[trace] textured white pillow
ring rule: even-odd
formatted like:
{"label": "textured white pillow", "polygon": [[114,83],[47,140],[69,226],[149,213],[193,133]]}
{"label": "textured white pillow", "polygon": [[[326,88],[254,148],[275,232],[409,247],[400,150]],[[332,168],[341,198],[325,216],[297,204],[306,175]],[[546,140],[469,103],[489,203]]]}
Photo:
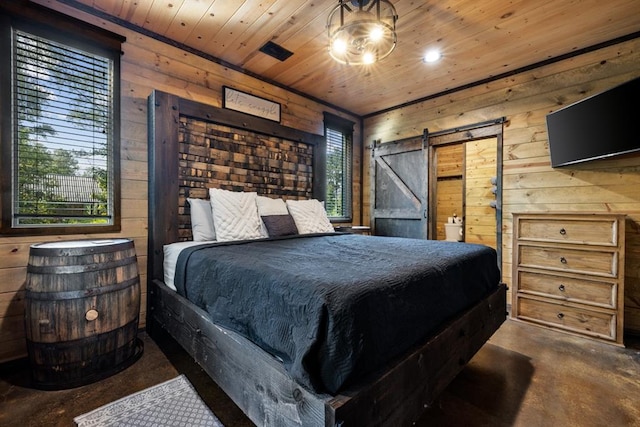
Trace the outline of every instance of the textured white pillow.
{"label": "textured white pillow", "polygon": [[[271,198],[264,196],[257,196],[256,201],[257,205],[258,213],[260,217],[264,216],[279,215],[285,215],[289,214],[287,207],[283,199],[276,198]],[[264,237],[269,237],[268,231],[263,221],[261,219],[261,232]]]}
{"label": "textured white pillow", "polygon": [[326,212],[320,201],[314,199],[308,200],[286,200],[287,209],[294,219],[299,234],[318,233],[334,232],[335,231],[327,216]]}
{"label": "textured white pillow", "polygon": [[256,200],[257,204],[258,212],[260,216],[275,215],[285,215],[289,213],[287,207],[285,203],[282,199],[276,198],[272,198],[264,196],[257,196]]}
{"label": "textured white pillow", "polygon": [[211,205],[209,201],[204,199],[186,198],[190,205],[190,214],[192,231],[193,241],[215,241],[216,237],[214,225]]}
{"label": "textured white pillow", "polygon": [[259,238],[263,237],[261,230],[261,221],[258,213],[256,199],[258,193],[252,192],[235,192],[226,190],[211,188],[209,190],[217,241],[247,240]]}

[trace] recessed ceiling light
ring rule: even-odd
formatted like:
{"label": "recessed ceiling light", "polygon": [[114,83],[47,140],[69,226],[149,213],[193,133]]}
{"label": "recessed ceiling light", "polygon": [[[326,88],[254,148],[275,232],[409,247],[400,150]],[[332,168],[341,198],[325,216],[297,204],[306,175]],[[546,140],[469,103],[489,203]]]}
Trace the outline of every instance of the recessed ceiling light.
{"label": "recessed ceiling light", "polygon": [[429,63],[435,62],[439,60],[441,57],[441,55],[439,51],[434,49],[429,51],[424,55],[423,60],[424,62]]}

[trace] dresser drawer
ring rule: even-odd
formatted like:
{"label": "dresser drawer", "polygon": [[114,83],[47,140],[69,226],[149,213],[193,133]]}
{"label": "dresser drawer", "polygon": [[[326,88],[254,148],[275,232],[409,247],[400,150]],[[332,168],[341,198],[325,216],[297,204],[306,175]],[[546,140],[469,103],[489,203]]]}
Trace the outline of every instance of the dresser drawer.
{"label": "dresser drawer", "polygon": [[524,293],[550,297],[562,300],[581,303],[609,308],[616,308],[617,285],[615,283],[572,278],[535,272],[523,271],[518,271],[519,286],[518,291]]}
{"label": "dresser drawer", "polygon": [[548,218],[520,218],[517,231],[518,237],[522,240],[530,240],[554,242],[598,245],[617,246],[617,223],[615,219],[602,219],[592,220],[560,218],[556,219]]}
{"label": "dresser drawer", "polygon": [[518,318],[543,324],[568,331],[615,340],[616,338],[616,317],[613,312],[609,313],[599,312],[580,308],[564,306],[554,303],[521,297],[517,298],[518,310]]}
{"label": "dresser drawer", "polygon": [[617,252],[597,251],[592,251],[568,248],[548,248],[537,246],[520,245],[518,248],[519,253],[518,262],[518,267],[531,267],[549,270],[569,272],[607,277],[616,278],[618,273],[617,259]]}

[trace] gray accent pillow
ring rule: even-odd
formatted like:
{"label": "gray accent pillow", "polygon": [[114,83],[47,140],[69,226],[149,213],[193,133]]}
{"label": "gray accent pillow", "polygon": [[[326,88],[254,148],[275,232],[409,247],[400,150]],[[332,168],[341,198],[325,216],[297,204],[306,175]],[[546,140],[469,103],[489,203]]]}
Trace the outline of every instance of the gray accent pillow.
{"label": "gray accent pillow", "polygon": [[296,226],[295,222],[293,218],[290,214],[286,214],[282,215],[270,215],[260,216],[267,230],[270,237],[276,237],[281,236],[294,235],[298,234],[298,230]]}

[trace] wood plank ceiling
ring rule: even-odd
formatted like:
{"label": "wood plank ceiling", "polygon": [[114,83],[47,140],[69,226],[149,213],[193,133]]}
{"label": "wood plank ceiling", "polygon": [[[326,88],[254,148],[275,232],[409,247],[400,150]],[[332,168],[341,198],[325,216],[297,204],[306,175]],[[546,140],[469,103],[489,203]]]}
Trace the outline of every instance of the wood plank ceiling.
{"label": "wood plank ceiling", "polygon": [[[622,37],[637,36],[640,31],[640,0],[439,0],[435,1],[391,0],[399,15],[397,26],[398,43],[394,52],[382,61],[368,66],[349,66],[333,62],[327,51],[326,23],[330,11],[338,4],[336,0],[63,0],[104,17],[111,16],[222,60],[276,83],[363,116],[489,79],[507,75],[513,71]],[[294,53],[282,62],[258,50],[266,41],[272,41]],[[438,63],[426,64],[420,58],[431,47],[441,50],[443,57]]]}

